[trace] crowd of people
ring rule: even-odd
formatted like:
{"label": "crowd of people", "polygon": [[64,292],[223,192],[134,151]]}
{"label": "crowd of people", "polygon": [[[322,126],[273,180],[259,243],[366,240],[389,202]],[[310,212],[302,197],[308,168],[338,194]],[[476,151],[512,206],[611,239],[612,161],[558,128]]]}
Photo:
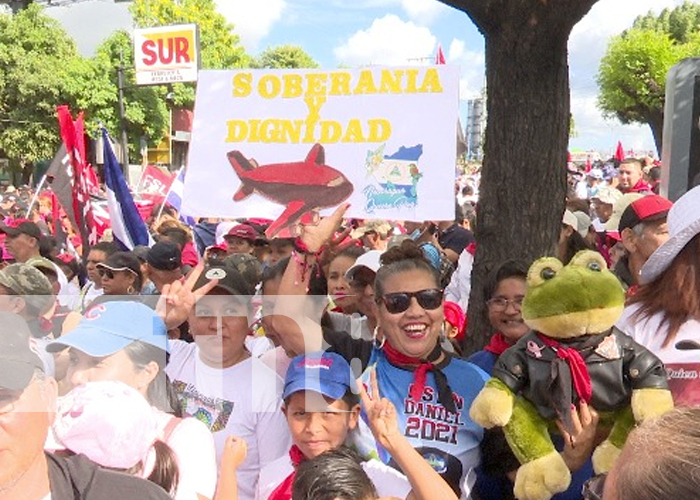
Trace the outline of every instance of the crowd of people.
{"label": "crowd of people", "polygon": [[[492,336],[482,352],[462,353],[471,284],[478,202],[475,186],[464,182],[456,187],[454,221],[353,220],[345,217],[346,204],[314,224],[300,225],[298,238],[267,238],[264,231],[272,221],[202,219],[188,227],[171,208],[156,209],[148,222],[155,244],[126,251],[106,232],[99,243],[84,249],[67,224],[68,239],[57,238],[49,196],[36,196],[31,190],[6,188],[0,201],[2,261],[0,272],[0,499],[133,498],[299,500],[398,498],[407,499],[512,499],[513,477],[519,465],[500,432],[481,428],[469,416],[470,405],[487,381],[498,356],[529,332],[521,313],[530,262],[506,261],[492,269],[483,294]],[[653,168],[631,158],[605,174],[598,167],[574,176],[556,253],[565,264],[581,249],[599,250],[628,293],[627,306],[616,327],[652,351],[665,363],[676,404],[689,407],[635,430],[614,469],[606,476],[594,476],[589,455],[606,436],[595,409],[583,403],[572,409],[575,433],[559,432],[555,442],[573,478],[569,489],[553,498],[606,500],[691,498],[696,485],[690,483],[700,463],[692,454],[698,420],[700,353],[700,188],[692,189],[674,203],[660,196]],[[685,456],[675,456],[654,440],[669,438]],[[654,455],[650,466],[639,458]]]}

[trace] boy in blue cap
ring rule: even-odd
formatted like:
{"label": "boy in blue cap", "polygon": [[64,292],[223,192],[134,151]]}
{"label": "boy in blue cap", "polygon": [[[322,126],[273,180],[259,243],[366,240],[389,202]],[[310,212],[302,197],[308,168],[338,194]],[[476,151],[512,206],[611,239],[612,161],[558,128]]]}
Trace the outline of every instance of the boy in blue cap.
{"label": "boy in blue cap", "polygon": [[[361,408],[354,376],[346,359],[334,353],[318,352],[295,357],[291,362],[286,375],[283,395],[284,405],[282,410],[286,416],[293,443],[288,456],[282,457],[261,469],[256,500],[290,500],[297,466],[304,461],[313,459],[326,452],[343,446],[349,434],[357,426]],[[408,474],[422,480],[421,473],[427,470],[433,490],[440,491],[442,496],[422,496],[411,479],[376,459],[363,462],[362,466],[382,497],[414,498],[426,500],[430,498],[456,499],[451,490],[400,434],[397,423],[395,408],[386,400],[380,400],[375,382],[372,392],[372,401],[363,389],[363,400],[372,429],[381,441],[385,435],[391,435],[392,447],[396,448],[395,458]],[[445,484],[445,489],[433,486],[436,481]]]}

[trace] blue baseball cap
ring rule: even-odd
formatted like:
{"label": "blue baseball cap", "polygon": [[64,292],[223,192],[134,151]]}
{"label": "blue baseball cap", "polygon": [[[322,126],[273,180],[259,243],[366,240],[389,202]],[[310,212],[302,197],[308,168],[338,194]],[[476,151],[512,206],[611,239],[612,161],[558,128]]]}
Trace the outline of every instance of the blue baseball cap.
{"label": "blue baseball cap", "polygon": [[130,301],[111,301],[101,303],[89,308],[82,319],[74,329],[46,346],[47,352],[58,352],[68,347],[72,347],[93,357],[102,357],[109,356],[123,349],[135,341],[140,341],[168,352],[168,339],[166,326],[163,321],[154,310],[143,304]]}
{"label": "blue baseball cap", "polygon": [[283,395],[284,400],[296,392],[311,391],[319,393],[334,400],[342,398],[349,389],[355,390],[355,380],[350,366],[344,358],[338,354],[326,352],[317,352],[297,356],[293,358],[286,374]]}

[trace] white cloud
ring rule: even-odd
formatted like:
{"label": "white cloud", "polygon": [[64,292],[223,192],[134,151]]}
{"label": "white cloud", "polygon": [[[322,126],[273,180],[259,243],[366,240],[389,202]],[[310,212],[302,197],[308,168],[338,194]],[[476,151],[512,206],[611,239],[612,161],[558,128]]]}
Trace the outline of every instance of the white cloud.
{"label": "white cloud", "polygon": [[653,137],[648,126],[644,125],[623,125],[615,119],[605,120],[597,108],[595,96],[571,97],[571,112],[574,118],[577,137],[571,138],[570,147],[578,147],[584,149],[594,148],[604,155],[610,154],[614,151],[618,141],[621,141],[626,150],[634,150],[637,154],[651,152],[655,152]]}
{"label": "white cloud", "polygon": [[460,99],[470,99],[480,95],[485,83],[485,58],[483,48],[483,44],[471,50],[467,49],[465,41],[458,39],[453,39],[450,44],[447,54],[447,63],[451,65],[456,65],[460,67]]}
{"label": "white cloud", "polygon": [[402,7],[410,19],[421,25],[429,25],[443,12],[447,9],[447,5],[435,0],[401,0]]}
{"label": "white cloud", "polygon": [[645,151],[654,149],[653,138],[647,126],[624,126],[616,120],[605,120],[596,106],[596,97],[598,93],[596,77],[601,58],[604,54],[611,37],[620,33],[631,26],[636,18],[652,10],[657,14],[666,7],[672,8],[681,4],[684,0],[600,0],[574,28],[569,41],[569,56],[572,103],[571,107],[579,137],[572,139],[572,145],[585,148],[592,147],[606,151],[610,144],[615,145],[620,139],[626,148]]}
{"label": "white cloud", "polygon": [[397,65],[414,64],[428,58],[434,57],[434,52],[436,45],[436,39],[428,28],[418,26],[410,21],[403,21],[395,15],[390,14],[379,19],[375,19],[369,29],[358,31],[349,37],[345,43],[335,48],[334,53],[339,63],[354,66],[374,64]]}
{"label": "white cloud", "polygon": [[253,2],[236,0],[216,0],[217,10],[230,22],[234,24],[234,32],[240,36],[242,45],[250,52],[256,51],[259,41],[270,32],[274,24],[280,20],[287,6],[286,0],[257,0]]}

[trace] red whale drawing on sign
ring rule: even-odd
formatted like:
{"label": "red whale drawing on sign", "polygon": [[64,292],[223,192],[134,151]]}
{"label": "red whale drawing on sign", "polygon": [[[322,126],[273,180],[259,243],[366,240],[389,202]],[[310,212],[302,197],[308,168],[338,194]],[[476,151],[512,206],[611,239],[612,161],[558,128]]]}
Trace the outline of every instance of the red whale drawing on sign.
{"label": "red whale drawing on sign", "polygon": [[325,164],[325,150],[321,144],[315,144],[303,161],[263,165],[259,165],[253,158],[248,159],[238,150],[231,151],[227,154],[228,160],[241,181],[241,185],[233,197],[233,201],[240,201],[256,193],[275,203],[285,206],[285,210],[270,226],[266,232],[268,238],[277,235],[284,229],[288,229],[293,235],[293,226],[307,214],[313,214],[322,209],[336,206],[348,199],[354,189],[352,183],[339,171]]}

